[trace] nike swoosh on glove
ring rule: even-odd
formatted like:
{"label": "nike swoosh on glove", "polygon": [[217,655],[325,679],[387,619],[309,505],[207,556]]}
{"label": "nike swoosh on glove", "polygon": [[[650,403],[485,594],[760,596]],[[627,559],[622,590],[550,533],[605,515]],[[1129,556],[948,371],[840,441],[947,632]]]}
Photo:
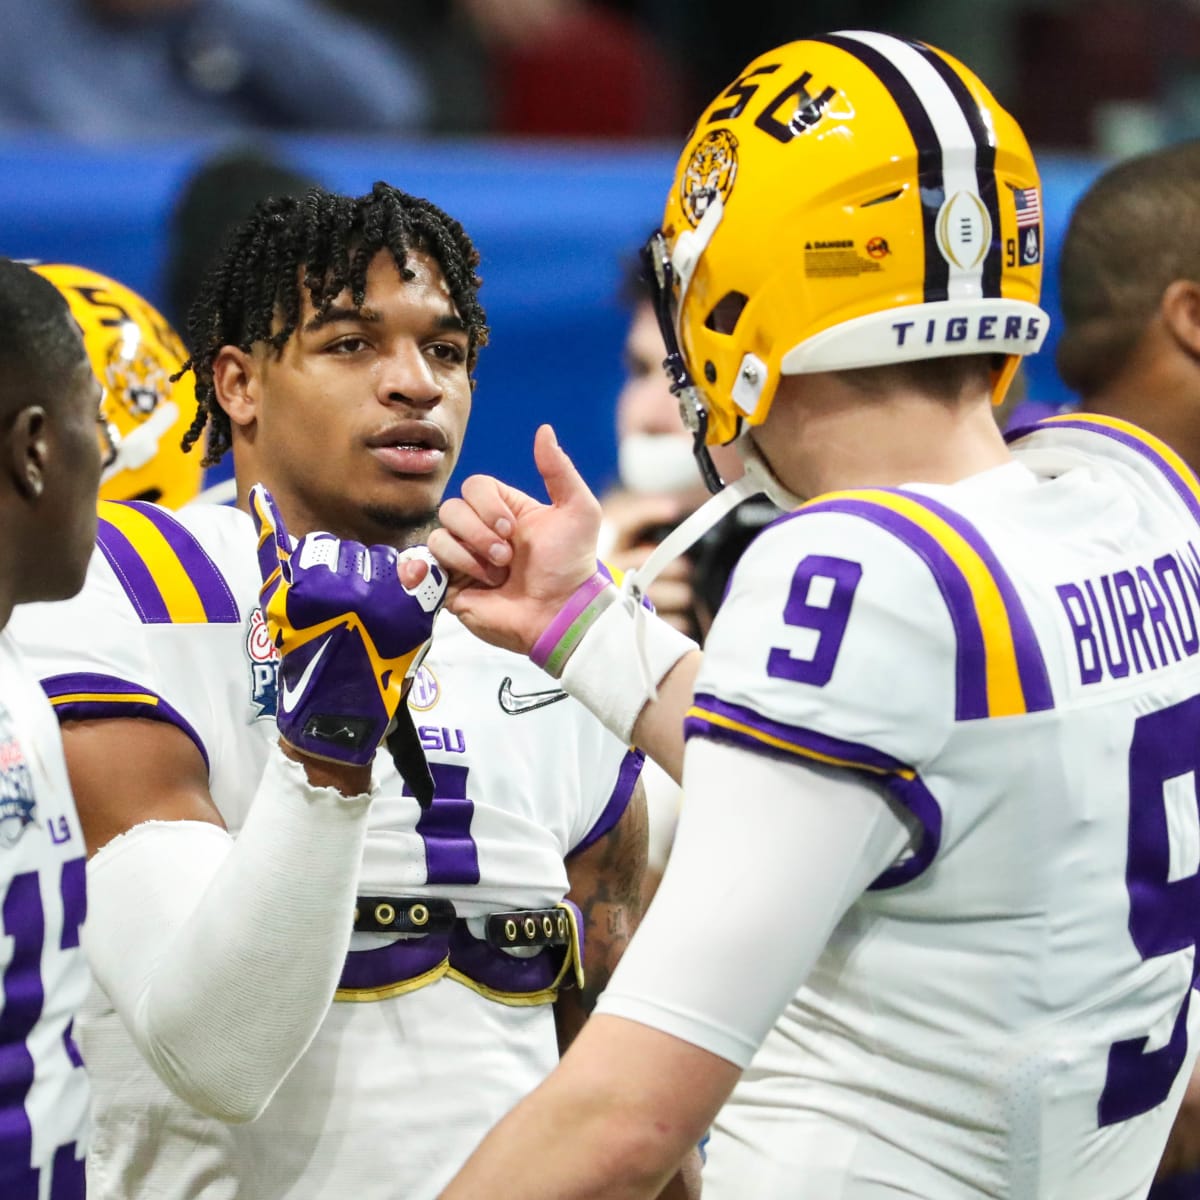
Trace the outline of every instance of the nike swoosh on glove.
{"label": "nike swoosh on glove", "polygon": [[[369,547],[322,532],[311,533],[294,543],[270,494],[261,484],[250,492],[251,511],[259,535],[258,554],[263,581],[259,600],[271,636],[280,654],[277,723],[281,738],[298,750],[314,757],[361,766],[371,762],[407,692],[407,680],[415,673],[430,642],[433,623],[445,595],[447,577],[424,545],[401,551],[378,545]],[[427,561],[430,569],[422,582],[410,590],[399,581],[398,563],[414,556]]]}

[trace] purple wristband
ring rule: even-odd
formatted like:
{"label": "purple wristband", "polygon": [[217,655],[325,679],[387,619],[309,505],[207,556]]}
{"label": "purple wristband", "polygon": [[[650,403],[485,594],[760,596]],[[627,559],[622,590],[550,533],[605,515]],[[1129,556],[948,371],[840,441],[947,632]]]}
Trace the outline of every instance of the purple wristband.
{"label": "purple wristband", "polygon": [[612,580],[598,570],[575,591],[536,641],[530,651],[529,657],[538,666],[558,677],[569,653],[601,610],[594,603],[612,584]]}

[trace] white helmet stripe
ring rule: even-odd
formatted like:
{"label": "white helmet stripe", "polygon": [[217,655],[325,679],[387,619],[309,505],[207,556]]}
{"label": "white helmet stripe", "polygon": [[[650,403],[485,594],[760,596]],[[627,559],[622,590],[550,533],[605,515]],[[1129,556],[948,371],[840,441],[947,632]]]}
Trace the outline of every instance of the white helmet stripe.
{"label": "white helmet stripe", "polygon": [[944,202],[938,216],[938,247],[949,266],[948,298],[954,300],[983,298],[983,265],[994,238],[999,237],[980,192],[976,170],[977,142],[958,101],[943,78],[919,51],[903,40],[889,35],[862,31],[843,31],[836,36],[867,46],[886,58],[907,80],[928,117],[941,148]]}

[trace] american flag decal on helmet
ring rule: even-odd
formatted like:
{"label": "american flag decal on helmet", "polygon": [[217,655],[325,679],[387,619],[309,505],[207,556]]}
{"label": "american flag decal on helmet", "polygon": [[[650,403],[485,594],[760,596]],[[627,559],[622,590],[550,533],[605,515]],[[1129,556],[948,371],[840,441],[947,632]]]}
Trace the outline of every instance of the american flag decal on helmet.
{"label": "american flag decal on helmet", "polygon": [[1019,229],[1038,225],[1041,220],[1041,207],[1038,187],[1020,188],[1010,185],[1013,192],[1016,211],[1016,224]]}

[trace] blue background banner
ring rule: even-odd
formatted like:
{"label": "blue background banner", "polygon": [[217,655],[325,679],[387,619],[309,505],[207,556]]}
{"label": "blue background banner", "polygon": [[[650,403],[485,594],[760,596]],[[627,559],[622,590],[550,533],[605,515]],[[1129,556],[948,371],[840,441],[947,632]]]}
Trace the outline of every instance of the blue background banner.
{"label": "blue background banner", "polygon": [[[456,482],[475,471],[489,471],[542,497],[531,455],[532,434],[541,420],[551,421],[593,488],[611,482],[615,468],[613,402],[621,381],[620,351],[627,316],[619,293],[624,268],[657,220],[674,165],[674,147],[609,148],[517,143],[407,143],[303,138],[272,143],[286,161],[336,191],[365,192],[377,178],[431,199],[461,221],[482,253],[483,298],[492,328],[492,343],[481,356],[474,412]],[[0,254],[78,263],[109,274],[161,304],[170,212],[180,187],[215,145],[199,142],[96,147],[34,138],[0,142]],[[1058,318],[1057,253],[1072,205],[1102,166],[1093,160],[1043,159],[1046,272],[1043,307]],[[1028,398],[1055,403],[1070,399],[1053,368],[1054,323],[1044,351],[1026,364]],[[229,475],[218,467],[213,480]]]}

